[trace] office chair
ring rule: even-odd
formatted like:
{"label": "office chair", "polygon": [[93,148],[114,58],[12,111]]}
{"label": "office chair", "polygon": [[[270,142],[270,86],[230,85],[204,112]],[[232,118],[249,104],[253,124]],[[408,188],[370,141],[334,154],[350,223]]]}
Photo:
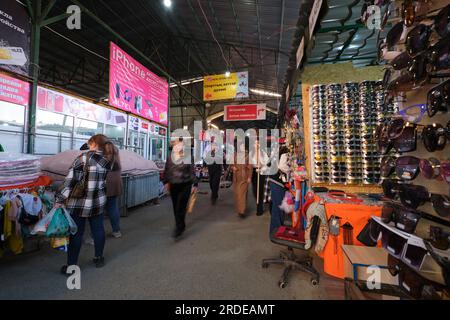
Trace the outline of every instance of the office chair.
{"label": "office chair", "polygon": [[[283,225],[273,231],[270,236],[271,243],[287,247],[287,251],[280,251],[280,258],[263,259],[262,264],[262,268],[267,268],[272,264],[282,265],[285,267],[282,275],[278,283],[280,288],[285,288],[288,283],[289,275],[295,270],[305,272],[311,275],[310,281],[312,285],[317,286],[320,281],[320,274],[313,266],[313,258],[309,256],[307,250],[305,248],[305,233],[302,227],[295,229],[290,226]],[[305,251],[307,255],[300,258],[295,255],[294,249]],[[309,205],[304,208],[305,212]],[[319,221],[315,221],[315,223],[320,223]]]}

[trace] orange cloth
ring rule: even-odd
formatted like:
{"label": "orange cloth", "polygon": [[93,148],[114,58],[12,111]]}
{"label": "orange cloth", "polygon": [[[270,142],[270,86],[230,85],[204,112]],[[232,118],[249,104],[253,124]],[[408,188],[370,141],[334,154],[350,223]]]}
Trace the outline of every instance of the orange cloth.
{"label": "orange cloth", "polygon": [[334,236],[330,235],[327,243],[323,251],[320,256],[324,259],[324,272],[332,276],[339,278],[344,279],[344,254],[342,248],[344,241],[342,226],[347,223],[351,224],[353,227],[353,245],[364,246],[356,238],[372,216],[381,216],[381,211],[382,207],[378,206],[370,206],[362,204],[349,203],[325,203],[325,209],[328,221],[332,215],[341,217],[341,230],[339,236]]}
{"label": "orange cloth", "polygon": [[35,182],[27,184],[10,187],[0,187],[0,191],[6,190],[17,189],[31,188],[43,186],[47,186],[51,185],[52,181],[48,176],[40,176]]}

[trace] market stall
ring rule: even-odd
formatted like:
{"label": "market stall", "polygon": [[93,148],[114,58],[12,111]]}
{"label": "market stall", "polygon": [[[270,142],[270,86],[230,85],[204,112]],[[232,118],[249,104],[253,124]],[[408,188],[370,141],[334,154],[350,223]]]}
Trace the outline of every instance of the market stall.
{"label": "market stall", "polygon": [[[286,113],[281,125],[291,157],[307,171],[308,189],[315,192],[314,201],[320,205],[303,213],[303,228],[315,244],[316,251],[324,260],[324,273],[358,284],[361,290],[369,290],[358,282],[364,277],[364,271],[357,271],[358,267],[366,268],[376,259],[378,267],[390,272],[389,288],[377,293],[418,299],[423,298],[444,299],[449,289],[449,265],[443,262],[449,260],[450,220],[448,158],[449,153],[447,143],[450,119],[448,111],[450,66],[448,55],[450,30],[448,1],[435,1],[418,4],[414,1],[393,1],[381,5],[386,18],[376,44],[380,65],[360,67],[353,61],[326,64],[326,58],[315,64],[302,68],[302,59],[309,54],[307,32],[299,32],[299,39],[295,44],[297,64],[287,71],[286,91],[281,104]],[[337,58],[328,59],[335,62],[351,44],[351,36],[338,51]],[[362,22],[368,20],[363,9]],[[323,207],[323,216],[318,212],[317,207]],[[380,247],[376,254],[372,247]]]}

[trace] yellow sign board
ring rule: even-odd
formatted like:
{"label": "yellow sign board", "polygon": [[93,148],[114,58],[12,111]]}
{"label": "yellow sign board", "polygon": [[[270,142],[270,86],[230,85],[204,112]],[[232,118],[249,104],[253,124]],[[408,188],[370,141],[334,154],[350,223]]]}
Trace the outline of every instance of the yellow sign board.
{"label": "yellow sign board", "polygon": [[245,98],[249,98],[248,81],[248,71],[243,72],[231,73],[227,78],[226,74],[205,76],[204,79],[204,87],[203,89],[204,101],[225,100],[232,99]]}

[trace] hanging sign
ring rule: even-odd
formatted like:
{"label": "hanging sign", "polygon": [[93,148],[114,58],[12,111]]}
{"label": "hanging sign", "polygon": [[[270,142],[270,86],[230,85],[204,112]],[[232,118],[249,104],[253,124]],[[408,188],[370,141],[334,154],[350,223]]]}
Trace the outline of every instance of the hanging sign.
{"label": "hanging sign", "polygon": [[212,75],[204,77],[203,87],[204,101],[225,100],[232,99],[247,98],[249,97],[248,82],[248,71],[243,72],[231,73],[227,78],[225,74],[217,75]]}
{"label": "hanging sign", "polygon": [[126,114],[80,99],[76,97],[64,94],[60,92],[42,87],[38,87],[37,108],[47,111],[59,113],[87,120],[118,126],[126,128],[127,118]]}
{"label": "hanging sign", "polygon": [[245,105],[229,105],[224,107],[224,121],[243,121],[266,120],[266,104],[249,104]]}
{"label": "hanging sign", "polygon": [[305,37],[303,36],[298,49],[297,52],[296,56],[296,60],[297,64],[296,63],[297,69],[298,69],[303,59],[305,47]]}
{"label": "hanging sign", "polygon": [[16,0],[2,0],[0,3],[0,68],[8,71],[27,76],[29,75],[30,55],[31,23],[26,7],[22,5]]}
{"label": "hanging sign", "polygon": [[0,74],[0,100],[1,100],[15,104],[26,106],[28,106],[29,102],[30,84],[27,82],[2,74]]}
{"label": "hanging sign", "polygon": [[167,81],[153,73],[113,43],[111,41],[110,46],[110,66],[109,89],[109,102],[111,105],[149,120],[164,124],[168,124],[168,94],[169,86]]}
{"label": "hanging sign", "polygon": [[315,27],[317,21],[322,5],[323,0],[315,0],[309,17],[309,22],[310,38],[312,37]]}

